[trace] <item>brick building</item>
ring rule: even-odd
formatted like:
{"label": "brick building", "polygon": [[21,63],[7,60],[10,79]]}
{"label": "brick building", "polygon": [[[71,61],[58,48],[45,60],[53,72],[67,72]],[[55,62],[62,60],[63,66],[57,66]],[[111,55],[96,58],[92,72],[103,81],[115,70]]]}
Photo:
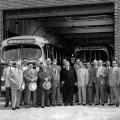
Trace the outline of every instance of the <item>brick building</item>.
{"label": "brick building", "polygon": [[[87,30],[84,28],[80,30],[81,36],[83,32],[84,34],[83,40],[84,39],[88,39],[88,40],[95,39],[98,35],[101,38],[97,38],[102,41],[102,46],[105,42],[106,45],[107,43],[106,39],[111,41],[108,41],[109,46],[113,45],[113,49],[115,57],[119,59],[120,59],[120,16],[120,1],[118,0],[0,0],[0,41],[2,41],[8,34],[8,29],[10,29],[12,33],[15,32],[20,35],[30,35],[34,33],[37,35],[41,33],[42,34],[43,30],[36,31],[38,25],[39,27],[41,22],[38,21],[42,21],[42,18],[47,21],[47,18],[49,21],[54,18],[57,22],[58,18],[64,17],[68,22],[72,22],[73,16],[82,16],[82,19],[87,16],[87,20],[90,14],[91,17],[95,16],[95,20],[97,21],[97,19],[98,15],[103,17],[107,15],[112,16],[113,23],[111,24],[110,20],[109,23],[105,24],[105,21],[103,21],[97,25],[97,29],[96,30],[96,25],[97,23],[91,27],[89,27],[92,23],[91,24],[86,22],[85,24],[89,24],[85,26],[81,25],[81,27],[86,27],[88,31],[88,34],[85,32]],[[21,28],[15,31],[13,26],[16,24],[17,27],[17,23],[16,20],[20,21],[20,26],[22,26]],[[54,40],[57,36],[49,34],[49,38]],[[76,21],[75,23],[71,23],[71,27],[74,27],[78,25]],[[69,30],[63,31],[61,29],[60,33],[64,32],[63,33],[62,35],[64,35]],[[90,39],[89,35],[93,35],[95,33],[96,35],[93,39],[93,37]],[[67,27],[70,25],[65,24],[61,27]],[[106,37],[102,39],[101,36],[105,35]],[[74,40],[75,39],[73,36],[80,35],[76,34],[72,36]],[[97,32],[93,32],[92,34],[91,30],[95,31],[99,31]],[[96,34],[97,33],[104,33],[106,34]],[[73,30],[71,33],[71,30],[69,33],[73,34]],[[61,42],[61,39],[59,39],[58,42]],[[46,22],[42,22],[43,25]],[[49,26],[50,29],[50,23],[47,27]],[[30,24],[32,27],[29,28]],[[57,28],[53,30],[56,30],[57,32]],[[70,35],[67,39],[71,37]],[[9,25],[9,28],[6,27]],[[74,33],[76,33],[75,31],[74,29]],[[77,19],[77,18],[73,18],[75,19]],[[22,29],[22,31],[19,30]],[[82,39],[82,37],[79,38]],[[112,36],[110,35],[113,34]],[[94,43],[95,44],[98,42]]]}

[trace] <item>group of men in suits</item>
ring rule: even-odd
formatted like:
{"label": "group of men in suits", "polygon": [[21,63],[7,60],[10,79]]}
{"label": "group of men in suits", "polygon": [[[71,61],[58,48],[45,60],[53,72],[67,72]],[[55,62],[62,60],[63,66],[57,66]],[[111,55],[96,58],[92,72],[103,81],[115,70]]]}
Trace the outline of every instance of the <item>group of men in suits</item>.
{"label": "group of men in suits", "polygon": [[[75,95],[78,101],[78,105],[85,105],[87,104],[92,105],[93,103],[96,105],[102,104],[100,105],[104,106],[104,105],[107,101],[109,105],[113,105],[115,104],[117,108],[119,106],[120,90],[120,69],[117,65],[117,61],[112,61],[112,68],[110,65],[110,61],[106,61],[106,65],[104,67],[102,60],[94,60],[93,63],[93,67],[88,61],[86,65],[86,67],[78,58],[75,63],[75,64],[71,66],[69,60],[68,62],[65,58],[63,61],[63,65],[61,66],[57,65],[57,61],[55,58],[52,62],[50,58],[49,58],[43,63],[39,63],[41,62],[37,61],[35,66],[31,63],[21,65],[20,61],[16,62],[16,66],[15,69],[12,65],[12,61],[9,61],[8,65],[9,66],[4,69],[3,74],[5,81],[6,92],[5,107],[9,106],[9,101],[11,101],[12,105],[12,110],[20,109],[20,103],[24,102],[25,106],[29,108],[32,100],[32,104],[34,107],[41,106],[43,109],[45,106],[49,107],[50,105],[54,106],[59,105],[60,107],[62,101],[66,107],[69,103],[72,107],[73,104],[74,106],[73,99]],[[30,91],[29,86],[31,82],[35,82],[37,85],[37,89],[34,91]],[[49,89],[45,89],[43,85],[46,81],[51,83],[51,88]],[[25,84],[25,90],[21,91],[20,88],[23,83]],[[74,90],[76,86],[77,90],[77,95],[76,93],[74,94]]]}
{"label": "group of men in suits", "polygon": [[[20,109],[20,103],[26,105],[27,108],[31,106],[31,100],[34,107],[41,106],[43,109],[45,106],[49,106],[49,101],[54,107],[57,103],[57,105],[60,105],[60,99],[61,101],[60,92],[60,74],[61,68],[58,64],[57,66],[57,61],[58,60],[54,59],[51,64],[51,60],[49,57],[47,60],[42,63],[41,63],[38,61],[37,61],[35,66],[34,67],[32,63],[25,64],[21,64],[21,62],[20,61],[16,62],[16,67],[11,66],[13,65],[12,61],[9,61],[8,65],[9,66],[5,68],[3,72],[3,76],[5,80],[6,93],[6,97],[5,106],[6,108],[9,104],[9,101],[11,101],[12,105],[12,110]],[[49,90],[48,88],[48,90],[44,88],[43,83],[49,79],[46,78],[49,78],[51,85],[51,89]],[[30,89],[30,84],[34,82],[37,86],[37,89],[32,91]],[[23,84],[24,82],[25,86],[25,90],[21,91],[21,87]],[[11,99],[10,97],[11,95]],[[45,105],[44,103],[45,101]]]}
{"label": "group of men in suits", "polygon": [[[88,104],[91,105],[94,103],[95,105],[99,105],[104,106],[105,103],[108,103],[108,105],[116,105],[117,108],[119,106],[120,98],[120,68],[119,68],[116,60],[113,60],[112,62],[112,66],[110,66],[110,61],[106,61],[104,65],[102,60],[94,60],[93,62],[93,66],[89,63],[91,62],[87,62],[86,67],[80,60],[78,58],[73,66],[74,71],[73,74],[71,72],[70,75],[71,75],[69,79],[69,74],[67,75],[64,69],[68,70],[67,69],[67,67],[63,67],[62,72],[62,77],[61,79],[66,82],[67,78],[68,78],[69,84],[72,80],[74,81],[73,86],[70,86],[69,90],[72,90],[74,85],[75,86],[78,88],[78,97],[75,98],[78,98],[78,105],[84,105]],[[63,98],[67,96],[68,97],[66,94],[63,94]],[[68,87],[64,86],[64,90],[66,91],[69,92],[66,90],[65,89]],[[64,61],[63,63],[66,64],[68,63]],[[74,77],[72,76],[74,73]],[[73,100],[72,98],[71,100]],[[72,97],[73,99],[73,96]]]}

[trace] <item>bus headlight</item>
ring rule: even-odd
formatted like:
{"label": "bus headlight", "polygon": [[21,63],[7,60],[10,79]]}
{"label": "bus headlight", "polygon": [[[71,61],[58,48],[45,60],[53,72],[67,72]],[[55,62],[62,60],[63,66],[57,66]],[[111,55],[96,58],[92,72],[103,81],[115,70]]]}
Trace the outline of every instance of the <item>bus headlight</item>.
{"label": "bus headlight", "polygon": [[5,81],[2,75],[1,77],[1,81]]}

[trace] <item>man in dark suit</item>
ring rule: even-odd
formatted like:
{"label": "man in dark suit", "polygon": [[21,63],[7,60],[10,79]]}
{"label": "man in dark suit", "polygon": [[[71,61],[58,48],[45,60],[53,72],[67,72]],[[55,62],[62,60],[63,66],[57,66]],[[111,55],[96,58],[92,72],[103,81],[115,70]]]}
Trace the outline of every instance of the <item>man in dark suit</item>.
{"label": "man in dark suit", "polygon": [[[39,107],[41,102],[40,101],[40,87],[37,87],[37,89],[36,93],[37,91],[36,95],[37,93],[36,98],[37,96],[36,100],[37,98],[37,104]],[[35,67],[34,68],[37,72],[38,73],[41,67],[40,61],[36,61]],[[37,79],[37,86],[39,86],[39,81]]]}
{"label": "man in dark suit", "polygon": [[93,90],[94,76],[94,69],[92,68],[90,63],[88,61],[87,65],[88,75],[88,79],[87,92],[88,104],[91,105],[93,101]]}
{"label": "man in dark suit", "polygon": [[[45,79],[50,77],[47,75],[47,67],[46,63],[43,63],[40,68],[38,72],[38,84],[39,82],[38,87],[40,90],[40,94],[38,94],[40,97],[40,101],[39,101],[42,108],[46,107],[44,106],[49,106],[48,102],[49,90],[50,89],[45,89],[43,86],[43,84],[47,79]],[[49,80],[50,79],[48,79],[48,80]]]}
{"label": "man in dark suit", "polygon": [[106,78],[105,85],[105,102],[108,102],[108,105],[114,104],[113,103],[110,98],[110,92],[109,79],[109,73],[111,68],[110,63],[110,61],[106,61],[106,75],[105,80]]}
{"label": "man in dark suit", "polygon": [[[29,84],[32,82],[36,82],[38,77],[37,75],[37,71],[34,69],[33,68],[33,64],[30,63],[28,66],[28,69],[24,71],[23,75],[25,83],[25,90],[26,104],[28,108],[30,104],[31,93],[32,93],[29,89]],[[33,91],[33,107],[36,107],[36,91]]]}
{"label": "man in dark suit", "polygon": [[65,91],[64,93],[65,88],[64,86],[65,74],[66,68],[65,67],[65,63],[68,61],[65,59],[63,59],[63,64],[61,70],[60,77],[61,87],[61,91],[62,95],[63,103],[65,103],[65,93],[64,95]]}
{"label": "man in dark suit", "polygon": [[67,61],[65,64],[66,67],[65,74],[66,72],[65,76],[64,85],[65,89],[64,93],[65,91],[65,105],[68,105],[69,102],[72,107],[73,103],[73,90],[76,83],[75,84],[76,80],[76,73],[74,68],[72,67],[70,67],[70,63]]}

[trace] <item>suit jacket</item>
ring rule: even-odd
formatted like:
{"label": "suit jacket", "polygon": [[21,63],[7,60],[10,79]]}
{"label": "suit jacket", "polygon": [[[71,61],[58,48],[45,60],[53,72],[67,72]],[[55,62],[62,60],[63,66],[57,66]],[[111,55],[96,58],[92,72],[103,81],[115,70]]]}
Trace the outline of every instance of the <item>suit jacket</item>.
{"label": "suit jacket", "polygon": [[11,70],[16,69],[12,67],[10,68],[11,67],[6,67],[5,69],[4,67],[3,73],[3,77],[5,81],[5,87],[10,87],[10,82],[8,78]]}
{"label": "suit jacket", "polygon": [[56,87],[60,86],[60,75],[61,67],[58,65],[52,65],[52,80],[51,81],[52,87]]}
{"label": "suit jacket", "polygon": [[109,86],[116,86],[120,84],[120,68],[118,67],[116,67],[113,71],[113,66],[110,70],[109,75]]}
{"label": "suit jacket", "polygon": [[52,77],[52,65],[49,66],[48,65],[46,71],[47,69],[47,77],[53,78]]}
{"label": "suit jacket", "polygon": [[10,80],[11,88],[12,89],[18,89],[19,90],[21,86],[21,85],[23,82],[23,72],[20,68],[19,70],[19,72],[17,68],[16,68],[12,70],[9,75],[8,79]]}
{"label": "suit jacket", "polygon": [[110,68],[106,67],[106,78],[105,76],[106,80],[106,83],[108,86],[109,82],[109,75],[110,69],[113,67],[108,67]]}
{"label": "suit jacket", "polygon": [[66,72],[65,74],[66,70],[65,66],[63,66],[60,73],[60,81],[64,81],[65,80],[65,76]]}
{"label": "suit jacket", "polygon": [[72,67],[71,66],[69,70],[66,70],[65,68],[65,78],[64,82],[66,82],[64,84],[68,86],[75,86],[76,78],[76,73],[74,68]]}
{"label": "suit jacket", "polygon": [[95,69],[91,68],[89,69],[88,70],[88,85],[93,84],[94,80],[94,70]]}
{"label": "suit jacket", "polygon": [[95,69],[95,78],[96,76],[95,82],[99,84],[105,84],[106,83],[105,80],[106,75],[106,71],[105,67],[102,66],[101,69],[101,71],[99,75],[98,72],[99,67]]}
{"label": "suit jacket", "polygon": [[41,67],[38,72],[38,81],[39,85],[38,83],[39,87],[43,88],[43,84],[45,80],[46,77],[47,79],[47,72],[45,73]]}
{"label": "suit jacket", "polygon": [[77,78],[77,82],[78,86],[86,86],[88,82],[88,70],[85,68],[81,68],[79,67],[74,70],[76,70]]}
{"label": "suit jacket", "polygon": [[37,71],[34,69],[32,69],[32,73],[29,68],[23,72],[24,82],[25,80],[26,85],[29,85],[30,82],[33,82],[33,78],[35,82],[36,81],[37,81],[38,76],[37,75]]}

